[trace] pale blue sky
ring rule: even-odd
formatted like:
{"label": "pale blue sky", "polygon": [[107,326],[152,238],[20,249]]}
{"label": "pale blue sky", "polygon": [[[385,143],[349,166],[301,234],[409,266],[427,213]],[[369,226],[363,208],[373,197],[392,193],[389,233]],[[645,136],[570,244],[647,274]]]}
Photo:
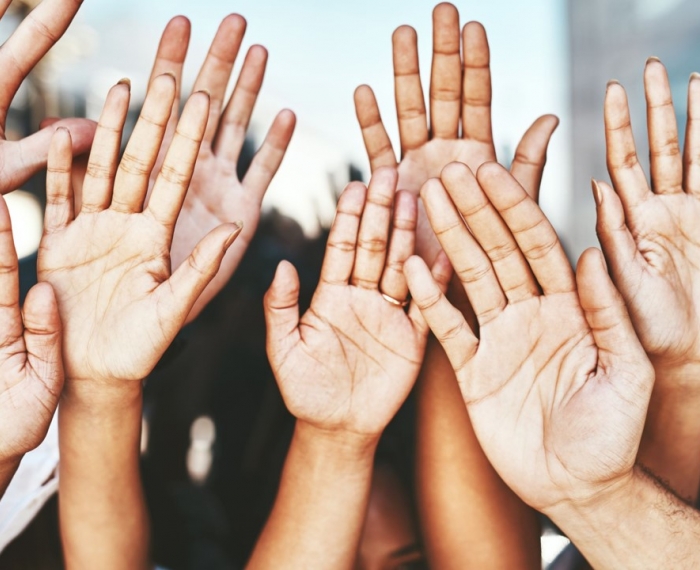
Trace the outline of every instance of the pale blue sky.
{"label": "pale blue sky", "polygon": [[[418,32],[422,72],[427,85],[430,64],[432,0],[357,0],[345,2],[313,0],[239,0],[235,2],[216,0],[120,0],[86,0],[77,21],[98,29],[97,59],[136,79],[148,73],[160,33],[170,17],[182,13],[192,19],[193,35],[186,75],[192,80],[221,18],[233,11],[247,17],[248,27],[244,47],[256,42],[265,45],[271,54],[262,97],[265,107],[289,107],[296,111],[301,125],[322,135],[366,171],[366,163],[352,103],[352,93],[357,85],[368,82],[375,90],[390,135],[396,140],[391,59],[391,33],[400,24],[411,24]],[[568,126],[568,66],[565,0],[493,0],[486,2],[456,2],[462,21],[479,20],[486,26],[491,46],[494,84],[494,129],[501,160],[505,160],[504,148],[512,152],[525,129],[539,115],[550,112],[559,115],[563,122],[553,141],[543,190],[545,205],[557,226],[567,223],[566,189],[569,185]]]}

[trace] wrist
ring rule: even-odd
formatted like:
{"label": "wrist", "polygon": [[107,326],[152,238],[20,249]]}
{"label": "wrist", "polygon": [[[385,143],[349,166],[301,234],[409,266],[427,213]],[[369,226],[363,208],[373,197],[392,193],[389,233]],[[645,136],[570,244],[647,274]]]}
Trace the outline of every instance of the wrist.
{"label": "wrist", "polygon": [[61,398],[61,407],[84,408],[88,411],[101,412],[106,408],[117,412],[136,407],[141,407],[143,396],[143,383],[139,381],[127,381],[116,379],[66,379]]}
{"label": "wrist", "polygon": [[345,461],[373,461],[380,436],[361,434],[344,430],[331,430],[320,428],[302,420],[297,420],[295,427],[294,438],[298,445],[309,454],[318,455],[329,459],[336,458]]}
{"label": "wrist", "polygon": [[686,398],[690,397],[700,399],[700,361],[689,361],[673,363],[671,364],[652,358],[652,362],[654,366],[656,380],[655,381],[654,392],[657,397],[675,397]]}

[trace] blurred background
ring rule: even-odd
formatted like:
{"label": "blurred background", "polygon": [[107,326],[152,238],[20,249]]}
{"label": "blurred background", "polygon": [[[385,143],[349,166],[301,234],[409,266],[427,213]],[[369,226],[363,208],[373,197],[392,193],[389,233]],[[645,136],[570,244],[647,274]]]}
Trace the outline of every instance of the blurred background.
{"label": "blurred background", "polygon": [[[249,133],[248,161],[280,108],[295,110],[299,124],[284,162],[265,199],[266,217],[245,261],[228,288],[178,340],[148,383],[144,438],[144,478],[153,514],[156,559],[170,568],[235,568],[242,564],[270,507],[292,424],[284,409],[265,360],[261,300],[278,259],[289,258],[301,269],[303,296],[307,303],[316,283],[326,228],[333,216],[337,194],[350,179],[368,179],[369,170],[352,102],[354,88],[365,82],[374,88],[391,139],[398,142],[393,96],[391,34],[398,25],[410,24],[418,33],[424,88],[428,93],[433,0],[357,0],[350,2],[259,0],[168,0],[86,0],[70,30],[25,83],[14,102],[8,124],[8,135],[18,137],[34,131],[45,116],[86,116],[97,120],[107,89],[123,76],[132,79],[132,122],[138,114],[160,35],[170,17],[182,13],[192,20],[192,39],[185,69],[184,94],[188,93],[221,19],[233,10],[247,18],[248,28],[241,53],[252,44],[264,44],[270,55],[266,78]],[[681,134],[685,124],[687,78],[700,67],[700,2],[693,0],[493,0],[489,2],[457,1],[463,23],[475,19],[485,24],[490,40],[493,83],[493,126],[499,160],[508,164],[523,133],[538,116],[552,112],[562,119],[550,147],[541,196],[543,207],[559,232],[573,261],[588,246],[597,245],[590,177],[606,179],[602,109],[606,82],[613,77],[627,87],[640,157],[647,157],[642,71],[647,56],[658,56],[668,67]],[[32,262],[41,232],[44,180],[38,175],[23,190],[8,196],[18,250],[25,259],[25,286],[31,283]],[[411,425],[410,402],[388,435],[382,459],[410,487]],[[0,39],[4,40],[38,0],[13,1],[13,8],[0,23]],[[545,565],[568,543],[551,530],[542,545]],[[242,56],[232,75],[236,79]]]}

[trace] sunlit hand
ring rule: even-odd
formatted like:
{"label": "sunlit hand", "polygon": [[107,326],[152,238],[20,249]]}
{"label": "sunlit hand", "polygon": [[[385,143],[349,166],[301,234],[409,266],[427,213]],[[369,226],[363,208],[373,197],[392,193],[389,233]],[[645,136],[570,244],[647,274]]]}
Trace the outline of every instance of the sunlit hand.
{"label": "sunlit hand", "polygon": [[[292,265],[282,261],[264,301],[268,329],[267,348],[271,364],[287,407],[299,420],[330,432],[344,432],[373,437],[378,436],[397,411],[409,393],[421,366],[428,329],[417,307],[412,303],[406,313],[400,305],[409,293],[402,272],[403,262],[413,253],[417,209],[415,197],[409,193],[396,194],[396,171],[386,167],[375,172],[367,191],[361,183],[351,183],[340,197],[336,217],[330,233],[320,281],[308,311],[299,319],[299,279]],[[445,256],[439,256],[434,268],[435,279],[444,285],[452,274]],[[394,203],[393,230],[389,239],[389,231]]]}
{"label": "sunlit hand", "polygon": [[686,386],[700,388],[700,223],[700,79],[695,75],[691,78],[688,96],[688,125],[686,135],[685,156],[681,156],[676,121],[667,74],[661,62],[650,58],[645,70],[652,189],[647,183],[645,174],[637,158],[626,95],[621,85],[612,82],[608,87],[605,105],[605,116],[608,166],[615,190],[605,183],[597,183],[598,222],[597,230],[614,279],[627,304],[640,339],[656,368],[658,388],[665,390],[674,370],[680,373],[672,380],[684,382]]}
{"label": "sunlit hand", "polygon": [[[246,28],[246,20],[238,15],[230,15],[223,20],[215,37],[194,86],[194,91],[205,90],[211,94],[209,118],[191,184],[178,219],[171,251],[173,268],[177,268],[187,257],[198,241],[216,226],[234,219],[243,221],[244,226],[240,236],[224,258],[219,272],[196,302],[187,320],[192,320],[228,281],[240,262],[257,227],[262,199],[284,156],[295,126],[295,115],[289,110],[282,110],[274,121],[263,143],[242,180],[238,179],[237,168],[249,123],[263,80],[267,59],[267,49],[257,44],[249,49],[231,98],[224,107],[225,92]],[[181,16],[170,21],[163,34],[155,61],[152,78],[164,73],[174,73],[178,87],[178,92],[155,171],[161,164],[177,123],[182,72],[190,37],[190,22]],[[156,180],[152,175],[151,184]]]}
{"label": "sunlit hand", "polygon": [[[451,3],[440,3],[433,11],[433,55],[430,88],[430,129],[428,121],[419,69],[416,31],[408,26],[400,26],[393,34],[393,54],[396,106],[400,136],[401,160],[398,166],[399,176],[398,188],[418,194],[422,185],[430,178],[437,177],[448,162],[457,161],[466,164],[475,172],[482,163],[497,160],[491,125],[491,84],[489,48],[484,28],[478,22],[469,22],[464,26],[460,43],[459,13]],[[511,170],[516,179],[536,198],[538,194],[549,140],[559,121],[554,115],[545,115],[534,122],[517,147]],[[372,171],[381,166],[392,166],[398,164],[391,143],[383,125],[375,97],[371,89],[363,84],[355,92],[355,105]],[[439,245],[422,211],[419,216],[417,252],[430,262],[440,250]]]}
{"label": "sunlit hand", "polygon": [[459,312],[447,302],[421,258],[413,257],[404,266],[412,294],[455,369],[473,425],[485,453],[505,482],[533,507],[546,511],[564,501],[587,501],[630,476],[634,464],[654,378],[653,370],[635,334],[622,300],[609,279],[601,253],[591,249],[583,254],[575,278],[554,230],[527,192],[500,166],[488,163],[478,171],[478,181],[464,165],[448,165],[440,180],[429,181],[421,190],[428,216],[467,293],[479,322],[478,340]]}
{"label": "sunlit hand", "polygon": [[0,198],[0,497],[10,479],[3,478],[4,466],[9,462],[16,467],[23,455],[36,447],[43,441],[57,406],[63,382],[63,368],[61,358],[61,325],[55,298],[51,286],[44,283],[36,285],[28,292],[22,311],[19,304],[19,288],[18,261],[13,242],[10,218],[4,199]]}
{"label": "sunlit hand", "polygon": [[98,126],[83,188],[81,211],[74,216],[70,173],[71,169],[70,136],[66,130],[58,130],[53,140],[48,168],[45,231],[40,247],[38,261],[39,280],[53,284],[64,325],[64,357],[67,382],[78,379],[117,379],[140,380],[148,374],[181,327],[195,300],[215,274],[226,249],[241,229],[234,223],[218,226],[203,239],[183,264],[171,274],[169,255],[173,230],[190,181],[209,113],[209,99],[206,93],[194,93],[185,106],[147,207],[143,207],[151,171],[154,166],[175,97],[175,81],[169,74],[156,78],[151,84],[139,119],[120,163],[119,156],[121,134],[127,114],[130,95],[128,83],[120,83],[111,89]]}
{"label": "sunlit hand", "polygon": [[[53,132],[60,127],[68,128],[72,136],[72,153],[77,155],[86,152],[90,147],[95,130],[95,122],[85,119],[70,119],[55,121],[38,132],[19,141],[7,141],[6,126],[10,105],[21,84],[39,61],[62,36],[73,19],[82,2],[78,0],[44,0],[32,11],[0,49],[0,154],[0,194],[5,194],[18,188],[34,174],[46,165],[48,153]],[[11,5],[11,0],[0,0],[0,18]]]}

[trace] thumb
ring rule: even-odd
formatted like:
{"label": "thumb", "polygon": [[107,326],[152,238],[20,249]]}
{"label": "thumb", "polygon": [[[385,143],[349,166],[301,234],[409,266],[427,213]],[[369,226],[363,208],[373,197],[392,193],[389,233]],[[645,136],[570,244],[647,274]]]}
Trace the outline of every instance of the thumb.
{"label": "thumb", "polygon": [[651,379],[649,390],[653,381],[653,374],[645,374],[638,367],[651,367],[645,352],[637,337],[624,302],[608,274],[602,253],[598,249],[590,248],[583,253],[578,263],[576,277],[579,297],[581,305],[599,351],[598,364],[605,369],[617,366],[621,363],[625,364],[624,368],[630,369],[630,364],[640,372],[630,375],[639,382]]}
{"label": "thumb", "polygon": [[268,356],[273,365],[301,338],[298,327],[299,321],[299,304],[300,284],[298,275],[294,266],[287,261],[281,261],[277,268],[273,281],[264,298],[264,308],[267,330],[267,346]]}
{"label": "thumb", "polygon": [[535,201],[538,201],[541,181],[546,161],[546,154],[551,137],[560,120],[554,115],[544,115],[536,120],[526,132],[517,147],[511,167],[511,174]]}
{"label": "thumb", "polygon": [[43,382],[46,389],[55,399],[54,407],[57,403],[63,384],[62,343],[62,328],[56,299],[53,288],[47,283],[39,283],[29,290],[22,310],[24,326],[24,338],[28,364]]}
{"label": "thumb", "polygon": [[179,328],[184,322],[192,307],[203,291],[219,270],[222,261],[228,249],[239,235],[243,226],[242,222],[227,224],[222,224],[211,231],[199,242],[188,258],[183,261],[168,280],[160,284],[156,290],[159,302],[163,303],[166,308],[162,313],[173,317],[171,322]]}
{"label": "thumb", "polygon": [[54,132],[61,127],[67,128],[70,132],[72,141],[72,151],[74,156],[85,153],[90,149],[94,135],[96,126],[96,122],[86,119],[66,119],[52,123],[47,127],[19,141],[3,143],[2,152],[2,162],[7,167],[3,170],[1,193],[5,194],[21,186],[35,173],[46,166],[49,150]]}

